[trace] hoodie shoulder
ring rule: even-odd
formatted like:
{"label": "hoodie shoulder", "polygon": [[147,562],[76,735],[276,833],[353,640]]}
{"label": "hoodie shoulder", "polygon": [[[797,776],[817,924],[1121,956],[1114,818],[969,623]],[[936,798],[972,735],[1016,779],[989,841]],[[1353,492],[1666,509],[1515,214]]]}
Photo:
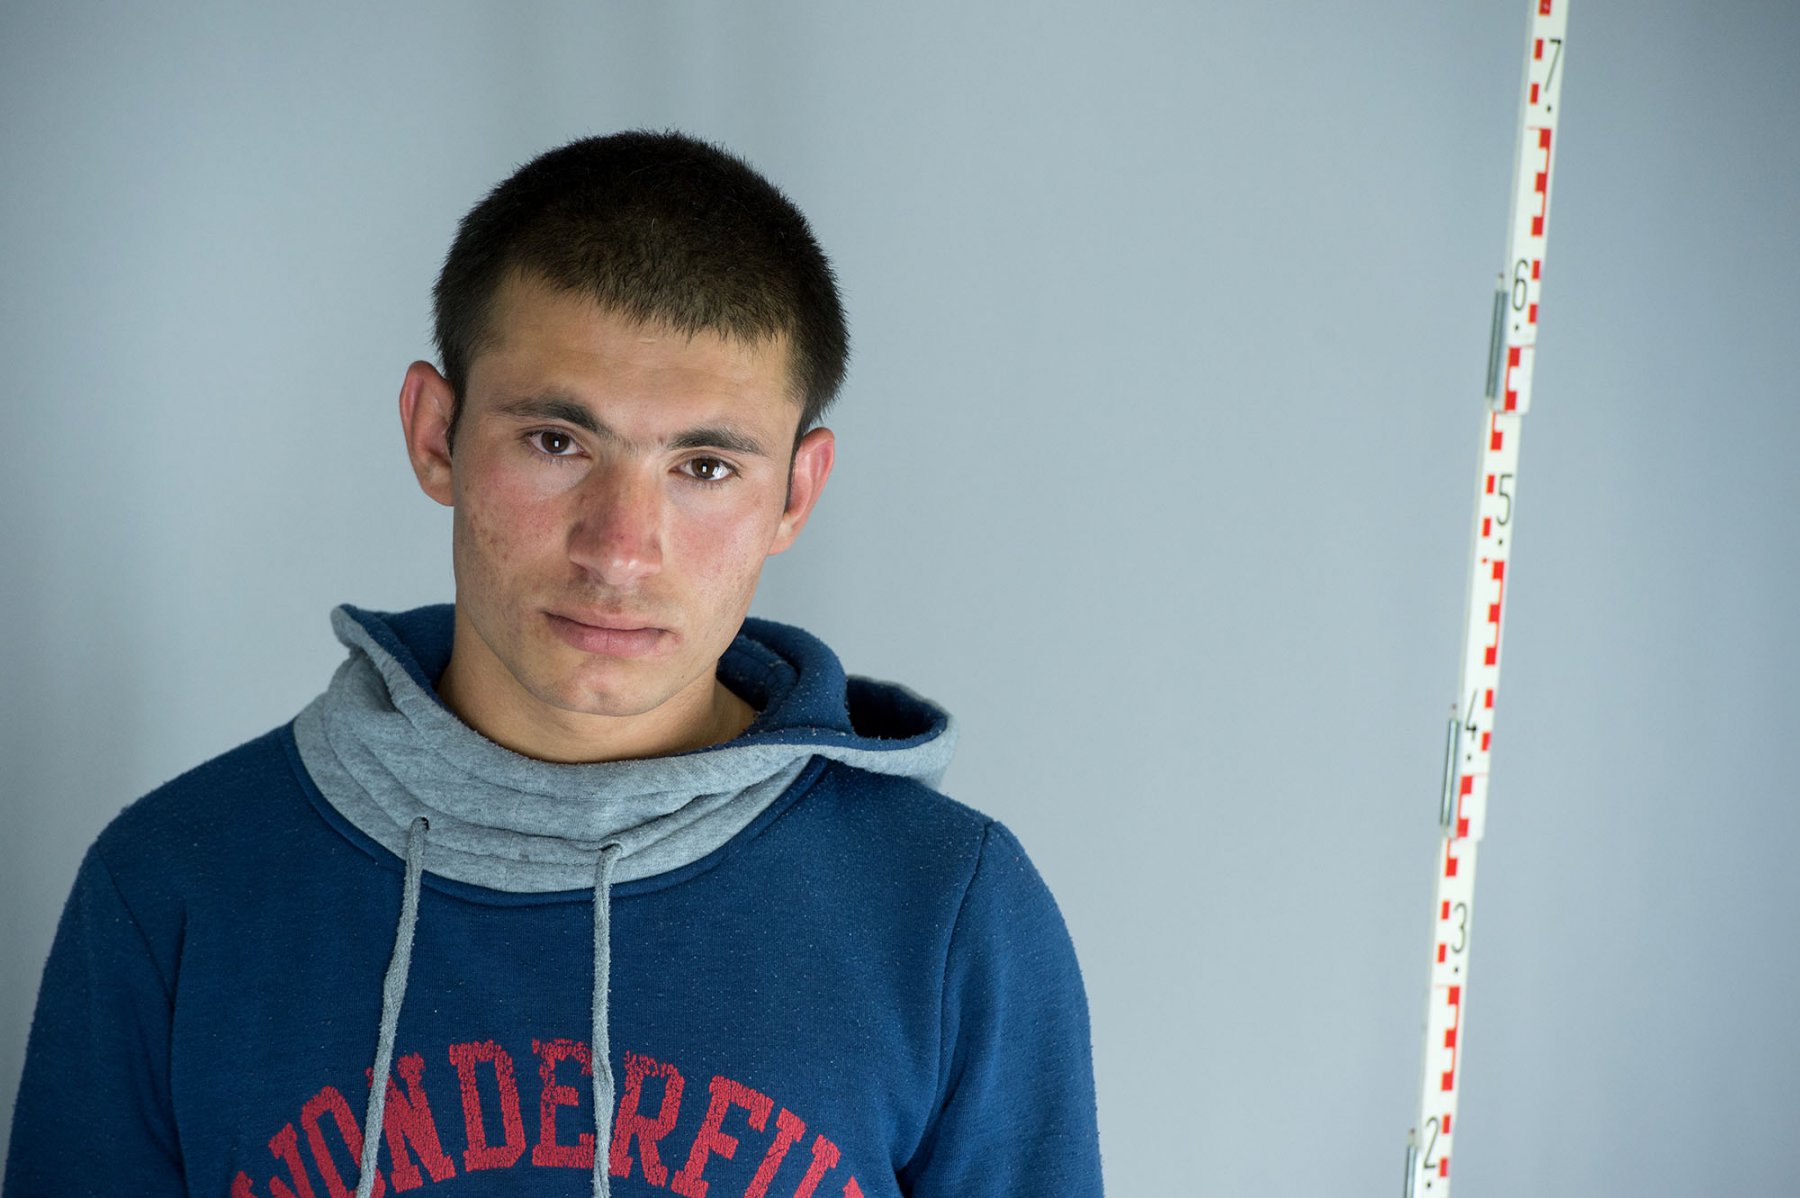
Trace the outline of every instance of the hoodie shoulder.
{"label": "hoodie shoulder", "polygon": [[290,721],[195,766],[155,788],[124,808],[101,833],[97,845],[108,854],[139,854],[179,848],[171,842],[213,836],[240,818],[256,819],[277,791],[296,788],[289,754],[283,742],[290,739]]}
{"label": "hoodie shoulder", "polygon": [[319,824],[295,773],[290,722],[277,727],[204,762],[156,788],[123,809],[97,837],[91,854],[105,867],[127,902],[149,916],[158,908],[184,906],[195,893],[230,887],[267,865],[269,857],[287,852],[299,834]]}
{"label": "hoodie shoulder", "polygon": [[997,820],[914,777],[874,772],[846,762],[830,760],[790,818],[806,828],[812,841],[839,860],[859,860],[863,878],[893,870],[898,881],[910,878],[919,884],[934,878],[936,885],[957,893],[965,885]]}

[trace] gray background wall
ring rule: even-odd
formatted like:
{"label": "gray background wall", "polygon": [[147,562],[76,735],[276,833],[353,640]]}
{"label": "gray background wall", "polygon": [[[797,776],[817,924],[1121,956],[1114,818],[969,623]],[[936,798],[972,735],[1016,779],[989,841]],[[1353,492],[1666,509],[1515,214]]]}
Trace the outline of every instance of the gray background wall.
{"label": "gray background wall", "polygon": [[[967,737],[948,789],[1015,827],[1061,899],[1090,983],[1106,1172],[1111,1193],[1394,1195],[1418,1082],[1441,723],[1453,697],[1491,280],[1500,264],[1527,4],[1489,0],[1234,4],[815,3],[186,5],[8,4],[0,9],[0,815],[0,1103],[16,1085],[38,972],[79,853],[119,807],[166,777],[292,716],[340,657],[324,617],[334,602],[393,608],[449,597],[448,518],[410,480],[393,405],[403,366],[427,351],[427,288],[459,214],[517,162],[574,134],[676,124],[731,145],[785,185],[839,263],[858,338],[836,477],[802,546],[770,567],[758,611],[815,627],[857,672],[899,677],[960,711]],[[1781,1194],[1800,1188],[1796,785],[1793,771],[1800,420],[1792,343],[1800,316],[1800,7],[1775,1],[1574,0],[1534,412],[1528,417],[1490,825],[1481,860],[1457,1195]]]}

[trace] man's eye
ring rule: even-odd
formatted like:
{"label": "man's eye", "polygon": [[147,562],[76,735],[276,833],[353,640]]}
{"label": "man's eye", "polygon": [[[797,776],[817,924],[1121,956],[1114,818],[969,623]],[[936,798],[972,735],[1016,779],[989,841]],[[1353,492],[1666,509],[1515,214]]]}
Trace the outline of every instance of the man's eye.
{"label": "man's eye", "polygon": [[556,430],[538,430],[527,435],[527,439],[537,448],[549,456],[569,456],[568,451],[574,448],[575,442],[569,434]]}
{"label": "man's eye", "polygon": [[721,482],[730,477],[735,472],[729,464],[717,458],[699,458],[688,461],[685,465],[687,472],[696,479],[705,482]]}

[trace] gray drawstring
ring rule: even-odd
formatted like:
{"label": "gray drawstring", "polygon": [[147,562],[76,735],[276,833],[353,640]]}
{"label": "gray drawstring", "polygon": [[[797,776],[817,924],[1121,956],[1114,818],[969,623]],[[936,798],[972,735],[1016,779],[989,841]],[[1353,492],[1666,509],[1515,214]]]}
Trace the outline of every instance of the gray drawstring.
{"label": "gray drawstring", "polygon": [[624,850],[616,841],[602,845],[596,865],[594,887],[594,970],[590,1051],[595,1117],[593,1164],[593,1198],[610,1198],[609,1161],[615,1091],[611,1070],[608,1019],[610,980],[610,888],[614,865]]}
{"label": "gray drawstring", "polygon": [[[423,816],[414,818],[408,830],[403,897],[393,953],[383,982],[383,999],[377,1050],[363,1127],[363,1141],[356,1198],[370,1198],[377,1173],[376,1166],[400,1008],[404,996],[417,921],[427,821]],[[608,1014],[610,982],[610,889],[612,872],[624,849],[617,842],[603,844],[596,863],[594,887],[594,969],[590,1057],[595,1113],[593,1192],[595,1198],[610,1198],[609,1162],[615,1087],[611,1071]]]}
{"label": "gray drawstring", "polygon": [[377,1175],[376,1163],[399,1015],[406,985],[418,915],[423,857],[428,820],[422,816],[414,818],[408,832],[402,905],[391,959],[384,980],[377,1050],[363,1128],[363,1141],[356,1198],[369,1198]]}

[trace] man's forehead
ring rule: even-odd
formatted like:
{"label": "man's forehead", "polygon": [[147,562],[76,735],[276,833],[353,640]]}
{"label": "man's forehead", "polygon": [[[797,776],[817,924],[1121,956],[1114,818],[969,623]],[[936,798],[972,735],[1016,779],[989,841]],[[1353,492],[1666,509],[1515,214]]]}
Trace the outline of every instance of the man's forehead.
{"label": "man's forehead", "polygon": [[581,288],[561,286],[541,275],[512,270],[505,275],[490,305],[482,336],[476,341],[470,363],[471,374],[481,359],[496,353],[517,352],[553,338],[577,339],[628,351],[633,347],[663,347],[710,358],[715,364],[730,357],[754,369],[781,368],[786,396],[798,406],[805,401],[797,382],[798,362],[793,337],[786,330],[759,337],[744,337],[728,329],[688,325],[668,317],[636,313],[621,305],[609,303]]}

